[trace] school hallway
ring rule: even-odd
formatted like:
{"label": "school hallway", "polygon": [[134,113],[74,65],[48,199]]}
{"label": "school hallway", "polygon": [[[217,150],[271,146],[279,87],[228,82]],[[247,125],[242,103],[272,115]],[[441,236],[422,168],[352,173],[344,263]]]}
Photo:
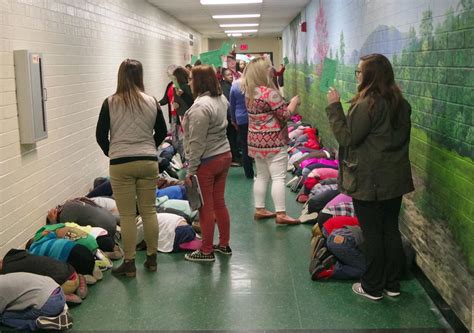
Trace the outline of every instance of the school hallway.
{"label": "school hallway", "polygon": [[[138,253],[136,278],[116,278],[107,271],[103,280],[90,287],[89,295],[82,305],[72,308],[71,313],[74,319],[73,331],[150,331],[222,331],[264,331],[283,330],[287,332],[306,330],[314,332],[366,332],[369,328],[381,332],[452,332],[416,278],[402,282],[402,295],[396,299],[385,297],[381,302],[374,302],[358,296],[351,291],[352,281],[334,281],[320,282],[312,281],[308,271],[311,230],[311,225],[277,226],[273,219],[254,221],[252,182],[244,177],[242,168],[231,168],[227,179],[226,198],[231,217],[231,238],[232,256],[217,254],[215,263],[192,263],[184,260],[184,253],[158,254],[158,273],[149,273],[143,268],[144,252]],[[302,205],[295,201],[295,194],[287,191],[288,213],[293,216],[299,216]]]}

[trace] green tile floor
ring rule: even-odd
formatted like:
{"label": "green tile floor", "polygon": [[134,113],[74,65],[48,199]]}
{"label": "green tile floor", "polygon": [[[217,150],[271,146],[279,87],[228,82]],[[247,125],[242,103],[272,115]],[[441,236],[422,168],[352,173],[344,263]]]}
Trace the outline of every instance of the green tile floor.
{"label": "green tile floor", "polygon": [[[273,220],[253,221],[252,181],[245,179],[242,168],[232,168],[227,181],[226,200],[231,214],[231,244],[234,254],[230,257],[218,254],[215,263],[192,263],[184,261],[183,254],[158,254],[159,268],[156,274],[145,272],[142,265],[144,254],[140,252],[137,259],[138,270],[136,279],[116,278],[106,271],[103,281],[90,288],[90,294],[83,304],[72,309],[75,331],[98,330],[274,330],[308,330],[327,329],[329,333],[337,329],[350,330],[412,328],[430,332],[449,327],[428,297],[416,279],[402,282],[402,296],[398,299],[385,299],[377,303],[355,296],[351,290],[351,282],[312,282],[308,272],[311,225],[285,226],[276,226]],[[295,194],[287,191],[288,214],[298,217],[302,206],[295,201]]]}

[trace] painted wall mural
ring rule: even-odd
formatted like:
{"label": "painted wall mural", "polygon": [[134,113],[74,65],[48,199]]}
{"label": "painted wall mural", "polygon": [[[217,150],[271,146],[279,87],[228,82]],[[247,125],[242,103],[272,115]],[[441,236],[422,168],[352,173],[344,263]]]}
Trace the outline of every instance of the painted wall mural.
{"label": "painted wall mural", "polygon": [[[342,101],[348,101],[356,91],[354,72],[360,56],[372,53],[382,53],[392,60],[397,81],[413,109],[412,124],[411,158],[414,172],[420,181],[414,199],[417,208],[433,223],[439,220],[445,221],[462,251],[465,261],[472,272],[474,268],[474,131],[473,123],[474,101],[474,0],[387,0],[383,1],[365,0],[313,0],[306,8],[283,32],[283,54],[290,62],[285,73],[285,96],[299,94],[302,100],[302,112],[304,118],[319,128],[324,145],[335,147],[337,143],[331,134],[324,109],[327,103],[325,94],[318,90],[323,60],[327,57],[338,61],[335,86],[341,93]],[[299,25],[303,22],[307,22],[307,32],[302,32]],[[343,102],[346,111],[350,104]]]}

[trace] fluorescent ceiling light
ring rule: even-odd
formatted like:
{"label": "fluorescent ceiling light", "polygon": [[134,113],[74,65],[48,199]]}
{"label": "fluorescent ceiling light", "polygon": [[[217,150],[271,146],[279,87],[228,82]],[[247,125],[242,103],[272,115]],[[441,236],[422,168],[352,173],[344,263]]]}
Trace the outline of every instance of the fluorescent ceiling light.
{"label": "fluorescent ceiling light", "polygon": [[213,15],[212,18],[215,19],[225,19],[242,18],[258,18],[262,15],[258,14],[239,14],[237,15]]}
{"label": "fluorescent ceiling light", "polygon": [[241,37],[242,35],[242,33],[228,33],[227,35],[230,37]]}
{"label": "fluorescent ceiling light", "polygon": [[224,28],[227,27],[257,27],[260,25],[257,23],[247,23],[245,24],[222,24],[219,26]]}
{"label": "fluorescent ceiling light", "polygon": [[223,31],[226,33],[247,33],[256,32],[259,30],[255,29],[250,29],[252,30],[229,30]]}
{"label": "fluorescent ceiling light", "polygon": [[262,0],[200,0],[200,3],[203,5],[221,5],[240,4],[246,4],[257,3],[261,3],[264,1]]}

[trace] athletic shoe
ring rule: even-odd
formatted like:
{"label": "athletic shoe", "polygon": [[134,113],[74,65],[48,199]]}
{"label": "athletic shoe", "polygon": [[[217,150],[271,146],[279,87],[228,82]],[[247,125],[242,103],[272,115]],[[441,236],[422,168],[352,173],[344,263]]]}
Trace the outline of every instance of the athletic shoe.
{"label": "athletic shoe", "polygon": [[215,260],[214,252],[206,255],[202,251],[198,250],[194,251],[195,252],[185,254],[185,260],[196,262],[214,262]]}
{"label": "athletic shoe", "polygon": [[378,301],[382,299],[383,298],[382,294],[381,296],[374,296],[369,294],[364,291],[360,282],[352,284],[352,288],[353,292],[359,295],[367,298],[371,300]]}
{"label": "athletic shoe", "polygon": [[213,248],[215,252],[218,252],[227,255],[232,255],[232,251],[230,247],[229,246],[223,247],[222,247],[218,245],[213,245]]}
{"label": "athletic shoe", "polygon": [[397,291],[390,291],[386,289],[383,289],[383,294],[385,294],[387,296],[392,297],[396,297],[400,295],[400,291],[396,292]]}
{"label": "athletic shoe", "polygon": [[88,294],[88,290],[86,278],[82,274],[78,274],[79,284],[78,289],[77,287],[76,293],[81,299],[85,299],[86,298]]}
{"label": "athletic shoe", "polygon": [[58,316],[54,317],[39,316],[36,320],[36,324],[39,329],[46,330],[67,330],[72,328],[73,322],[72,318],[68,312],[68,308],[66,304],[63,311]]}
{"label": "athletic shoe", "polygon": [[82,298],[77,295],[73,293],[71,294],[69,294],[65,295],[65,299],[67,304],[72,305],[77,305],[82,303]]}

